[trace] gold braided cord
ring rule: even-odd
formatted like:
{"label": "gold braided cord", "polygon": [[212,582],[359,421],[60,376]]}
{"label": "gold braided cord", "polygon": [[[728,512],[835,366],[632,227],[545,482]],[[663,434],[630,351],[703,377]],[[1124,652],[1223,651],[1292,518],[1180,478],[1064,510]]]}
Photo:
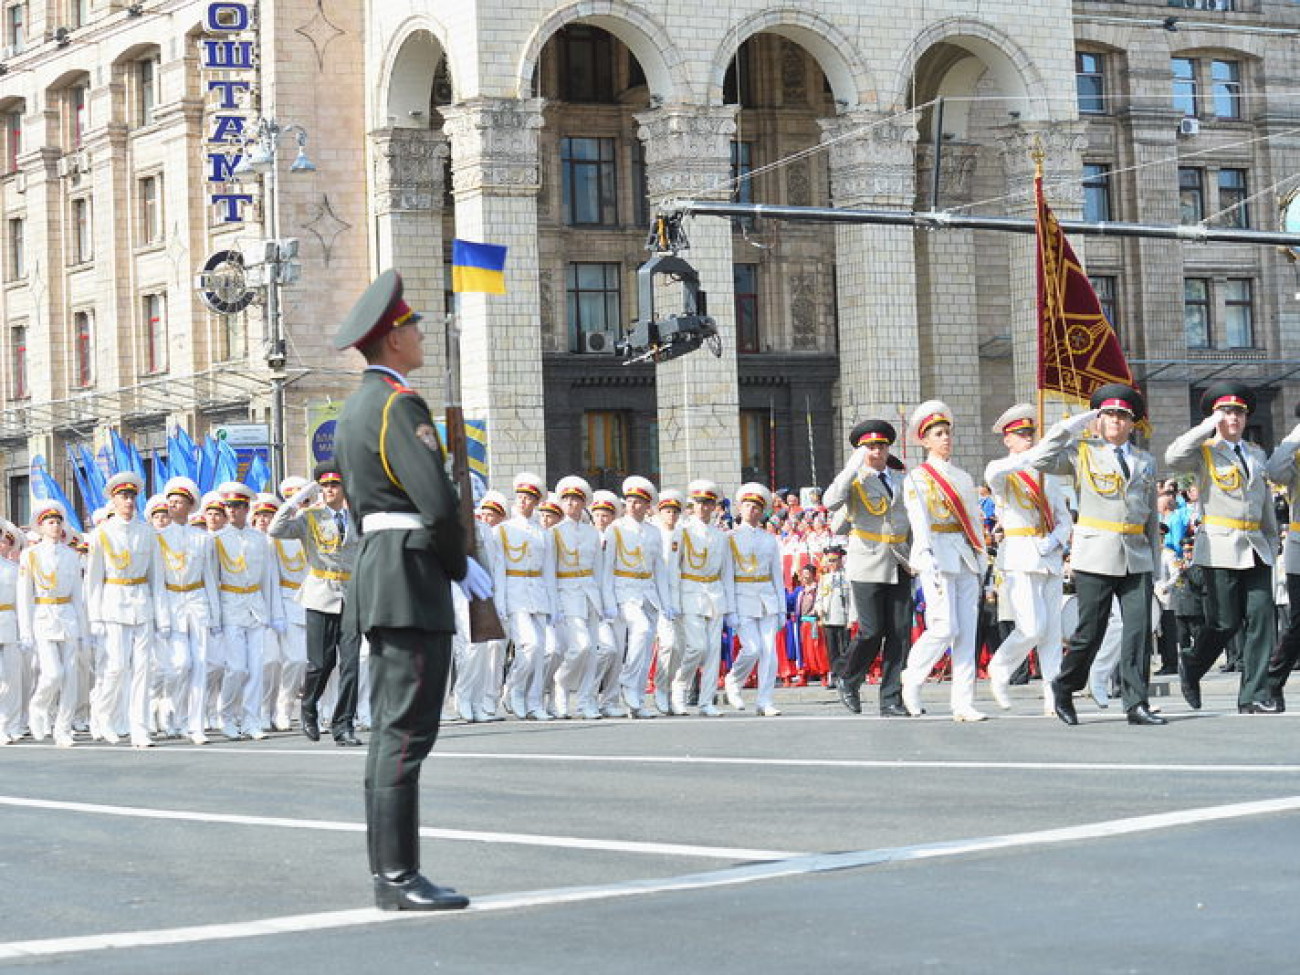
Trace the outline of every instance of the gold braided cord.
{"label": "gold braided cord", "polygon": [[53,568],[48,572],[41,569],[39,549],[34,547],[29,554],[30,567],[33,579],[38,589],[44,592],[52,592],[58,588],[57,557]]}
{"label": "gold braided cord", "polygon": [[956,516],[950,501],[942,493],[933,478],[926,476],[924,480],[924,496],[931,518],[935,521],[943,521]]}
{"label": "gold braided cord", "polygon": [[702,552],[694,547],[689,531],[684,530],[682,536],[687,567],[696,572],[703,569],[709,560],[709,550],[707,546]]}
{"label": "gold braided cord", "polygon": [[183,575],[188,565],[189,554],[183,550],[179,552],[171,548],[163,534],[159,532],[158,539],[166,569],[177,575]]}
{"label": "gold braided cord", "polygon": [[226,551],[221,539],[219,537],[216,541],[216,548],[221,566],[228,572],[232,574],[238,574],[247,571],[247,561],[246,554],[242,554],[236,559],[231,559]]}
{"label": "gold braided cord", "polygon": [[342,536],[336,532],[328,537],[321,529],[321,522],[315,518],[308,518],[309,529],[312,540],[318,552],[325,554],[332,554],[338,550],[342,544],[343,540]]}
{"label": "gold braided cord", "polygon": [[1087,481],[1094,493],[1103,496],[1113,496],[1119,492],[1122,478],[1118,473],[1112,474],[1096,471],[1094,467],[1091,448],[1086,441],[1081,441],[1079,445],[1079,472],[1083,479]]}
{"label": "gold braided cord", "polygon": [[297,557],[290,557],[284,547],[281,539],[275,539],[275,545],[280,562],[284,569],[290,573],[296,573],[302,571],[306,564],[306,552],[300,549]]}
{"label": "gold braided cord", "polygon": [[1201,448],[1204,463],[1209,476],[1220,490],[1230,493],[1240,491],[1243,486],[1243,476],[1240,468],[1235,463],[1228,474],[1220,474],[1217,468],[1209,444],[1203,444]]}
{"label": "gold braided cord", "polygon": [[628,568],[636,568],[644,565],[644,557],[640,545],[631,550],[625,546],[621,531],[615,525],[614,530],[616,544],[616,558],[617,564]]}
{"label": "gold braided cord", "polygon": [[525,538],[519,546],[511,546],[506,526],[502,524],[497,529],[504,554],[511,563],[519,563],[527,557],[529,552],[529,540]]}
{"label": "gold braided cord", "polygon": [[570,548],[565,544],[560,526],[556,525],[552,530],[557,550],[557,564],[567,568],[580,566],[580,553],[577,547]]}
{"label": "gold braided cord", "polygon": [[868,496],[861,481],[854,481],[855,491],[861,503],[868,513],[877,517],[882,517],[887,513],[889,506],[889,500],[882,498],[877,502],[872,502]]}
{"label": "gold braided cord", "polygon": [[755,576],[758,570],[758,564],[759,558],[758,553],[748,557],[742,555],[737,544],[734,534],[729,541],[735,565],[735,575],[738,581],[742,576]]}
{"label": "gold braided cord", "polygon": [[1029,494],[1028,490],[1017,476],[1009,476],[1007,480],[1010,494],[1018,506],[1024,510],[1038,512],[1038,505]]}
{"label": "gold braided cord", "polygon": [[128,547],[118,550],[114,548],[105,529],[101,527],[96,532],[108,560],[118,572],[125,571],[131,562],[131,554]]}

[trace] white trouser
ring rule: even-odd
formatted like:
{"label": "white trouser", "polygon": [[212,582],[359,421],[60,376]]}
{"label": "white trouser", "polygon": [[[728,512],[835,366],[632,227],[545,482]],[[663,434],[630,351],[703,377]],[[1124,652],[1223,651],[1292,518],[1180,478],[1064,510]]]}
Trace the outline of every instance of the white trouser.
{"label": "white trouser", "polygon": [[976,668],[976,650],[975,643],[980,593],[980,579],[976,573],[965,571],[954,574],[931,572],[921,573],[926,609],[926,630],[911,648],[902,677],[904,687],[920,688],[947,649],[951,648],[952,674],[950,702],[954,712],[973,709]]}
{"label": "white trouser", "polygon": [[[781,626],[781,614],[770,614],[760,617],[740,616],[736,634],[741,644],[740,652],[733,661],[729,675],[738,688],[742,688],[757,665],[757,682],[756,707],[772,706],[777,671],[776,650],[776,638]],[[704,700],[705,690],[702,682],[701,691],[701,704]]]}
{"label": "white trouser", "polygon": [[[116,730],[124,696],[126,700],[126,722],[133,744],[149,742],[151,668],[153,653],[153,627],[151,623],[131,624],[106,622],[103,646],[103,669],[97,676],[91,704],[91,724],[102,730]],[[125,686],[129,672],[129,691]]]}
{"label": "white trouser", "polygon": [[626,655],[624,659],[619,681],[625,699],[629,707],[636,709],[642,708],[652,659],[652,650],[659,614],[657,608],[646,599],[634,599],[619,604],[621,618],[627,629]]}
{"label": "white trouser", "polygon": [[1051,681],[1059,675],[1062,658],[1062,622],[1060,609],[1063,591],[1062,576],[1036,572],[1007,572],[1005,586],[1013,611],[1015,628],[998,647],[988,667],[990,682],[1006,684],[1033,649],[1037,649],[1045,700],[1052,701]]}
{"label": "white trouser", "polygon": [[17,738],[21,729],[22,708],[24,696],[24,652],[18,643],[0,644],[0,737]]}
{"label": "white trouser", "polygon": [[680,667],[683,653],[683,625],[680,618],[671,621],[661,614],[657,624],[657,647],[655,663],[655,700],[661,711],[668,711],[670,703],[670,687],[673,677]]}
{"label": "white trouser", "polygon": [[583,682],[593,660],[601,621],[600,616],[587,604],[587,616],[565,616],[562,622],[563,636],[563,653],[554,678],[554,685],[557,695],[563,694],[566,699],[576,693],[579,697],[578,704],[591,703],[581,699]]}
{"label": "white trouser", "polygon": [[276,634],[272,631],[264,631],[264,683],[261,711],[263,727],[269,723],[288,728],[301,695],[307,663],[306,630],[305,623],[286,621],[284,634]]}
{"label": "white trouser", "polygon": [[[171,642],[177,653],[183,652],[188,657],[185,665],[186,681],[178,704],[176,720],[186,733],[193,735],[203,734],[205,724],[205,707],[211,673],[218,675],[224,673],[219,661],[223,658],[219,646],[221,638],[212,636],[209,628],[189,622],[186,629],[177,629],[172,631]],[[214,664],[214,656],[219,663]]]}
{"label": "white trouser", "polygon": [[530,712],[542,708],[546,664],[545,643],[548,618],[546,614],[522,611],[510,613],[509,628],[515,649],[514,661],[506,681],[506,692],[516,704],[516,710]]}
{"label": "white trouser", "polygon": [[605,707],[618,705],[619,691],[618,677],[621,672],[626,629],[621,619],[617,617],[612,620],[600,620],[596,630],[596,642],[594,650],[590,657],[579,687],[579,707]]}
{"label": "white trouser", "polygon": [[471,659],[470,626],[467,600],[456,585],[451,588],[453,610],[456,622],[456,627],[452,640],[454,672],[454,684],[449,688],[455,697],[458,714],[465,720],[473,720],[473,706],[479,691],[479,678],[475,669],[479,661]]}
{"label": "white trouser", "polygon": [[1112,599],[1110,615],[1098,652],[1094,659],[1089,672],[1089,685],[1093,695],[1104,702],[1108,700],[1107,686],[1111,676],[1118,665],[1121,653],[1123,624],[1119,600]]}
{"label": "white trouser", "polygon": [[224,627],[223,638],[226,665],[218,707],[223,725],[236,727],[245,733],[261,730],[260,712],[262,695],[264,626],[256,624],[248,627],[230,626]]}
{"label": "white trouser", "polygon": [[76,640],[52,641],[37,639],[35,643],[39,674],[30,703],[30,729],[34,738],[39,740],[49,735],[51,730],[51,713],[57,700],[58,707],[53,722],[53,731],[56,738],[70,738],[72,721],[78,698],[79,672],[76,660]]}
{"label": "white trouser", "polygon": [[158,719],[159,730],[165,733],[178,732],[183,725],[188,711],[188,695],[191,658],[189,647],[190,635],[182,628],[172,630],[165,635],[156,632],[153,648],[152,694]]}
{"label": "white trouser", "polygon": [[710,617],[687,613],[683,618],[683,649],[679,665],[672,678],[671,689],[672,703],[680,709],[684,708],[696,671],[700,671],[699,708],[712,705],[715,699],[721,659],[721,638],[724,620],[721,614]]}
{"label": "white trouser", "polygon": [[472,702],[485,714],[493,716],[496,712],[502,695],[504,680],[504,663],[508,639],[497,639],[473,645],[478,658],[481,682],[477,702]]}

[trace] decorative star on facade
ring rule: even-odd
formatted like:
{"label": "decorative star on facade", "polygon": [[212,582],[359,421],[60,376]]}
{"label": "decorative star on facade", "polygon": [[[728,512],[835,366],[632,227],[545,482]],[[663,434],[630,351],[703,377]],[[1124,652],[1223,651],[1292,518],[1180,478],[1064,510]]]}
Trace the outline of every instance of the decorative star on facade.
{"label": "decorative star on facade", "polygon": [[302,226],[319,241],[323,251],[325,266],[330,266],[333,246],[338,236],[351,229],[353,225],[338,217],[334,212],[328,195],[322,194],[320,202],[313,205],[315,215]]}
{"label": "decorative star on facade", "polygon": [[312,45],[317,58],[319,67],[323,70],[325,50],[332,40],[346,32],[330,21],[324,10],[324,0],[316,0],[316,11],[310,19],[295,29],[296,33],[307,39]]}

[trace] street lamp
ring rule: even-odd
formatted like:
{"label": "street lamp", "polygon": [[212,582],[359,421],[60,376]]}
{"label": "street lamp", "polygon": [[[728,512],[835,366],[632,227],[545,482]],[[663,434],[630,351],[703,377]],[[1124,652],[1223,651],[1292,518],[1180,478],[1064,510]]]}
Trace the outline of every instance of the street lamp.
{"label": "street lamp", "polygon": [[299,266],[295,263],[299,245],[297,239],[281,240],[279,234],[278,199],[278,151],[282,137],[296,136],[297,154],[289,168],[291,173],[311,173],[317,169],[306,154],[307,132],[300,124],[282,126],[274,119],[261,118],[257,122],[255,134],[246,142],[233,174],[236,180],[256,176],[263,178],[265,226],[270,239],[263,244],[254,262],[265,265],[266,311],[269,334],[265,359],[272,379],[271,422],[272,477],[277,485],[285,475],[285,397],[287,350],[281,310],[280,286],[297,280]]}

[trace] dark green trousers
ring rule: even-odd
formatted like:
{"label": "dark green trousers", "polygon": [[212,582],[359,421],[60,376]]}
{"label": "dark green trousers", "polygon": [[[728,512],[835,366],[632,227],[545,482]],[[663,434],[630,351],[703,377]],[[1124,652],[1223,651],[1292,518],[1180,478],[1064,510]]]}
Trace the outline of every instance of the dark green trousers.
{"label": "dark green trousers", "polygon": [[1118,666],[1123,705],[1126,711],[1138,705],[1147,703],[1151,647],[1151,616],[1152,584],[1151,573],[1135,573],[1119,576],[1110,576],[1075,570],[1073,574],[1079,622],[1068,640],[1057,685],[1075,693],[1087,686],[1090,669],[1099,649],[1110,618],[1112,600],[1118,599],[1122,621],[1121,653]]}
{"label": "dark green trousers", "polygon": [[1248,569],[1203,567],[1205,583],[1204,624],[1192,649],[1181,653],[1181,662],[1184,674],[1189,680],[1200,681],[1238,630],[1243,632],[1239,706],[1271,699],[1267,681],[1268,666],[1276,631],[1276,607],[1273,594],[1273,570],[1256,557],[1256,564]]}

